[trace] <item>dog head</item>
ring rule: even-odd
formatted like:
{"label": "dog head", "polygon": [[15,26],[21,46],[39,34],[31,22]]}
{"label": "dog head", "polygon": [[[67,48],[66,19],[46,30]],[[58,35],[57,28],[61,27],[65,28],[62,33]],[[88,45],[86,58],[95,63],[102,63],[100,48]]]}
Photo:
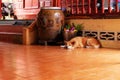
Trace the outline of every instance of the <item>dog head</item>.
{"label": "dog head", "polygon": [[64,44],[65,42],[65,48],[68,49],[73,49],[74,47],[73,48],[74,42],[65,41]]}

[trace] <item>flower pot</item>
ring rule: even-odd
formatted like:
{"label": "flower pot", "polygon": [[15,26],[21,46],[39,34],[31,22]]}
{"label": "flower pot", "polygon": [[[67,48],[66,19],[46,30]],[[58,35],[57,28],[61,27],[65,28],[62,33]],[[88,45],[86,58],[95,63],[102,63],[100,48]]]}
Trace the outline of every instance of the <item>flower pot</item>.
{"label": "flower pot", "polygon": [[75,37],[76,35],[77,37],[77,31],[67,31],[67,30],[63,32],[64,40],[65,41],[69,41],[70,39]]}

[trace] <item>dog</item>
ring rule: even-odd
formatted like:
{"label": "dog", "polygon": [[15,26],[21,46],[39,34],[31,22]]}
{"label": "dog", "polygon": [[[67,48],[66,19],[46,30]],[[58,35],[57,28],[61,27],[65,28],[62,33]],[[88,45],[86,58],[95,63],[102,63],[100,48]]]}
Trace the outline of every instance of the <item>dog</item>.
{"label": "dog", "polygon": [[65,47],[68,49],[73,48],[71,49],[78,48],[100,48],[101,46],[100,42],[96,39],[91,37],[75,37],[70,40],[68,41],[65,41]]}

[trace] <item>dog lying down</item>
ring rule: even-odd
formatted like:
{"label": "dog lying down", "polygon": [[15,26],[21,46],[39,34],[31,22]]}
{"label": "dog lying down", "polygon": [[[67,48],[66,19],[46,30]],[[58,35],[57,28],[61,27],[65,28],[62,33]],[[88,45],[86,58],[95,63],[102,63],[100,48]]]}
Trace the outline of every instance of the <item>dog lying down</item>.
{"label": "dog lying down", "polygon": [[100,42],[96,39],[91,37],[75,37],[73,38],[69,41],[65,41],[65,45],[64,46],[60,46],[65,48],[68,49],[81,48],[100,48],[101,46]]}

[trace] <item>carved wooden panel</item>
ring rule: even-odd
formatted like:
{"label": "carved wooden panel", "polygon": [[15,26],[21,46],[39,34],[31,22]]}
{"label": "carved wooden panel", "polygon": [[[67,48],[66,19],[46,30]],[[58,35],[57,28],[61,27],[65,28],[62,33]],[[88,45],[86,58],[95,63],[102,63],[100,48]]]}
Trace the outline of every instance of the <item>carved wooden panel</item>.
{"label": "carved wooden panel", "polygon": [[82,31],[81,35],[82,33],[82,36],[89,37],[93,37],[100,40],[108,40],[112,41],[110,40],[114,41],[117,40],[115,41],[120,41],[120,32],[110,32],[106,31],[108,32],[104,31],[101,32],[97,31]]}

